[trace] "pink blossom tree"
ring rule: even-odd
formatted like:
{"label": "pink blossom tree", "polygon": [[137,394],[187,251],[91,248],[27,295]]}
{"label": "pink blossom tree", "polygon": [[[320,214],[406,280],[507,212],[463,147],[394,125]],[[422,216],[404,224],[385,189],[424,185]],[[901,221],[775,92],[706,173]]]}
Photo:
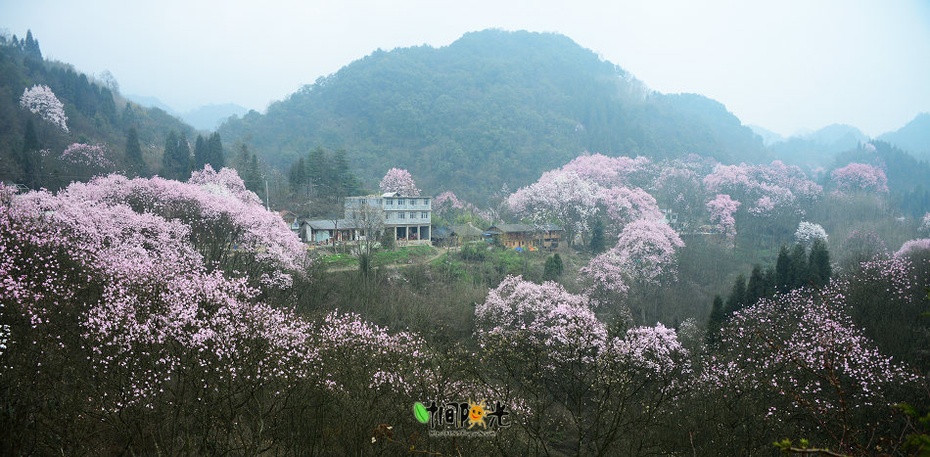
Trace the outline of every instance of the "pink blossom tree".
{"label": "pink blossom tree", "polygon": [[[675,278],[677,270],[677,249],[684,247],[684,243],[675,231],[661,220],[639,219],[625,226],[618,238],[617,246],[591,260],[581,271],[581,276],[586,281],[588,293],[597,298],[622,296],[632,288],[643,294],[649,287],[657,285],[666,280]],[[645,306],[641,308],[642,322],[646,321]]]}
{"label": "pink blossom tree", "polygon": [[574,451],[581,454],[611,454],[632,445],[642,448],[655,444],[632,430],[643,431],[662,422],[674,409],[670,400],[682,389],[690,372],[688,353],[677,340],[675,331],[661,326],[632,328],[616,336],[609,335],[606,326],[595,317],[587,297],[570,293],[556,283],[535,284],[514,276],[508,276],[475,308],[476,336],[482,349],[481,360],[491,382],[504,384],[497,390],[507,390],[528,401],[527,413],[520,424],[535,445],[545,448],[551,447],[550,434],[542,433],[555,427],[570,429],[577,438],[571,440]]}
{"label": "pink blossom tree", "polygon": [[920,222],[918,229],[919,233],[923,234],[930,235],[930,211],[923,216]]}
{"label": "pink blossom tree", "polygon": [[930,239],[926,238],[921,239],[914,239],[905,242],[899,250],[895,252],[894,257],[905,257],[920,254],[930,254]]}
{"label": "pink blossom tree", "polygon": [[733,215],[739,207],[741,203],[732,199],[729,195],[723,194],[718,194],[716,198],[706,203],[707,210],[710,214],[710,219],[717,227],[719,232],[723,234],[731,245],[735,239],[736,231],[736,222]]}
{"label": "pink blossom tree", "polygon": [[64,150],[60,156],[61,160],[71,164],[99,169],[104,169],[113,170],[116,166],[114,162],[109,158],[109,152],[105,145],[99,144],[91,144],[73,143]]}
{"label": "pink blossom tree", "polygon": [[[738,408],[747,414],[745,426],[783,433],[785,423],[792,422],[792,433],[830,440],[823,446],[846,453],[863,451],[869,435],[868,424],[859,420],[867,410],[874,414],[882,414],[897,401],[894,387],[916,381],[916,376],[886,355],[882,354],[843,311],[844,293],[834,285],[815,294],[800,289],[771,299],[764,299],[732,316],[722,329],[720,342],[703,375],[704,383],[700,395],[709,395],[712,390],[718,390],[726,402],[741,402],[745,405]],[[767,399],[746,409],[754,399]]]}
{"label": "pink blossom tree", "polygon": [[725,193],[742,202],[754,202],[754,205],[748,208],[748,213],[760,216],[766,216],[778,211],[800,214],[814,201],[822,196],[822,187],[809,180],[799,167],[786,165],[779,161],[775,161],[768,165],[717,165],[712,173],[706,176],[703,181],[706,189],[710,192],[721,194]]}
{"label": "pink blossom tree", "polygon": [[397,192],[404,196],[419,196],[420,192],[409,172],[405,169],[391,168],[382,179],[379,186],[382,192]]}
{"label": "pink blossom tree", "polygon": [[884,171],[880,168],[871,165],[859,163],[851,163],[843,167],[836,169],[831,172],[831,180],[840,192],[871,192],[886,193],[889,191],[887,185],[887,178]]}
{"label": "pink blossom tree", "polygon": [[598,194],[601,188],[596,184],[579,176],[574,172],[567,172],[560,170],[552,170],[544,173],[536,183],[520,189],[508,197],[506,203],[515,214],[529,218],[537,225],[555,221],[562,224],[570,243],[577,234],[582,234],[590,230],[590,225],[598,212]]}
{"label": "pink blossom tree", "polygon": [[69,131],[66,123],[68,118],[65,113],[64,106],[48,86],[42,85],[36,85],[32,87],[25,89],[20,99],[20,107],[38,115],[43,119],[51,123],[65,132]]}

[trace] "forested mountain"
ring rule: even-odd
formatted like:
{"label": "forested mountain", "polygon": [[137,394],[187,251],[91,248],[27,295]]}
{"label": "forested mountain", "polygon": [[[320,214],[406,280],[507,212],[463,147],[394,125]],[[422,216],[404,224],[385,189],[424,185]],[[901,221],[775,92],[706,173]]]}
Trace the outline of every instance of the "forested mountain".
{"label": "forested mountain", "polygon": [[787,163],[804,166],[827,166],[837,153],[857,148],[860,144],[868,141],[869,137],[853,126],[838,124],[832,124],[809,134],[793,136],[781,142],[774,143],[770,147],[776,158]]}
{"label": "forested mountain", "polygon": [[469,33],[445,48],[423,46],[375,52],[271,105],[264,115],[254,112],[226,122],[219,131],[228,142],[245,141],[269,163],[283,169],[318,146],[333,150],[343,149],[369,189],[386,170],[395,166],[409,169],[427,193],[451,189],[463,197],[480,201],[506,183],[511,190],[532,182],[543,171],[561,166],[585,150],[612,155],[646,155],[657,159],[695,153],[714,157],[724,162],[757,161],[767,158],[761,141],[721,104],[698,95],[669,95],[653,92],[627,72],[561,35],[490,30]]}
{"label": "forested mountain", "polygon": [[[0,180],[36,187],[58,188],[74,180],[86,180],[91,174],[118,170],[129,171],[134,168],[125,155],[131,131],[135,131],[134,148],[138,146],[137,157],[148,163],[147,169],[153,171],[168,132],[175,131],[193,139],[194,129],[159,109],[147,109],[126,101],[119,93],[115,81],[96,81],[67,64],[43,59],[38,40],[29,33],[25,39],[0,37],[0,150]],[[49,122],[47,114],[36,114],[20,104],[25,92],[43,86],[49,88],[42,96],[56,102],[63,115],[60,124]],[[80,156],[70,161],[60,159],[69,146],[82,142],[86,148],[69,149]]]}
{"label": "forested mountain", "polygon": [[926,160],[930,160],[930,113],[921,113],[907,124],[898,130],[880,135],[878,139],[891,143],[909,152],[920,159]]}

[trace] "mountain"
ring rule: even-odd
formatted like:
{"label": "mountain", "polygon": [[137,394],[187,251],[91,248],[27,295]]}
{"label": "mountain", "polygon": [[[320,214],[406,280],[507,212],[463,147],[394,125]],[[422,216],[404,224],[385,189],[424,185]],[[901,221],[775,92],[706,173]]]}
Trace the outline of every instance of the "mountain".
{"label": "mountain", "polygon": [[785,141],[785,139],[782,135],[759,126],[753,125],[747,125],[753,132],[762,139],[763,143],[767,147],[777,143]]}
{"label": "mountain", "polygon": [[858,148],[861,144],[869,141],[869,137],[855,127],[841,124],[832,124],[816,131],[790,137],[786,140],[771,145],[770,148],[778,159],[790,164],[812,167],[825,166],[831,162],[838,153]]}
{"label": "mountain", "polygon": [[898,130],[880,135],[879,139],[893,144],[913,154],[918,158],[925,160],[930,160],[930,113],[921,113],[907,124]]}
{"label": "mountain", "polygon": [[611,155],[645,155],[658,159],[692,153],[712,156],[724,162],[757,161],[767,159],[762,142],[720,103],[694,94],[662,94],[653,92],[617,65],[600,59],[595,53],[558,34],[487,30],[469,33],[444,48],[424,46],[377,51],[275,103],[263,114],[253,112],[227,121],[218,129],[226,142],[244,141],[267,162],[282,169],[317,147],[344,151],[366,186],[371,189],[390,167],[407,168],[427,194],[449,189],[466,198],[482,201],[505,184],[512,190],[535,181],[542,172],[562,165],[586,150]]}
{"label": "mountain", "polygon": [[241,116],[247,113],[248,109],[239,105],[228,103],[230,104],[213,104],[202,106],[182,114],[180,116],[183,120],[199,130],[205,130],[212,131],[221,125],[222,122],[233,116]]}
{"label": "mountain", "polygon": [[182,116],[179,112],[156,97],[133,94],[125,94],[124,97],[128,100],[133,102],[143,107],[150,108],[157,108],[173,116],[178,117]]}

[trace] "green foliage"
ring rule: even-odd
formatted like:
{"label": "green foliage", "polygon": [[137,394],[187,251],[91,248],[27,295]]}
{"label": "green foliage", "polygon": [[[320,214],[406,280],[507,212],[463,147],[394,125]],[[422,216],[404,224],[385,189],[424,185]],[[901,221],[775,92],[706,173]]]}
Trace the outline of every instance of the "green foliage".
{"label": "green foliage", "polygon": [[561,256],[557,253],[552,256],[547,258],[545,263],[543,276],[543,280],[548,281],[556,281],[563,273],[564,269]]}
{"label": "green foliage", "polygon": [[[94,81],[65,63],[44,60],[36,38],[27,47],[26,39],[0,40],[0,125],[4,133],[0,135],[0,180],[28,185],[32,188],[58,189],[74,181],[86,180],[90,177],[53,160],[70,145],[76,142],[105,145],[118,169],[131,174],[146,175],[135,170],[140,166],[133,158],[135,152],[123,150],[125,144],[128,148],[127,133],[131,128],[135,129],[142,155],[149,154],[154,158],[165,142],[167,132],[173,131],[191,135],[194,129],[161,110],[144,108],[124,100],[115,85],[108,87],[98,81]],[[30,163],[24,163],[20,154],[31,114],[19,107],[19,99],[25,89],[39,84],[47,85],[64,105],[70,134],[45,123],[34,124],[30,133],[40,146],[34,150],[46,150],[47,157],[30,157]],[[27,172],[22,166],[33,167]]]}
{"label": "green foliage", "polygon": [[131,176],[148,176],[148,171],[147,166],[144,160],[137,130],[133,127],[128,129],[125,152],[128,174]]}
{"label": "green foliage", "polygon": [[606,249],[606,243],[604,230],[605,230],[603,219],[597,218],[592,225],[591,234],[591,239],[589,245],[591,252],[595,254],[598,254],[602,252]]}
{"label": "green foliage", "polygon": [[396,245],[396,241],[394,235],[390,231],[384,230],[382,233],[380,240],[381,248],[389,251],[395,249]]}
{"label": "green foliage", "polygon": [[740,310],[747,304],[746,297],[746,280],[744,274],[739,274],[726,301],[726,306],[725,310],[727,315],[731,314]]}
{"label": "green foliage", "polygon": [[727,315],[724,310],[724,304],[720,295],[716,295],[713,300],[712,309],[708,321],[706,339],[708,343],[712,344],[716,342],[719,331]]}
{"label": "green foliage", "polygon": [[161,174],[164,178],[184,181],[190,178],[191,170],[191,155],[186,136],[182,132],[181,135],[171,130],[166,139],[164,152],[162,160],[162,167]]}
{"label": "green foliage", "polygon": [[[262,159],[283,170],[296,160],[295,152],[318,147],[351,151],[351,166],[371,188],[390,166],[408,169],[427,193],[453,190],[459,197],[482,206],[488,202],[489,189],[499,189],[506,182],[512,189],[534,182],[542,172],[563,165],[583,150],[634,156],[673,157],[691,153],[713,156],[725,162],[762,159],[766,154],[759,140],[720,104],[700,96],[651,94],[625,71],[561,35],[490,30],[468,34],[445,48],[418,47],[375,52],[271,105],[265,114],[253,113],[227,121],[219,130],[226,139],[248,139]],[[480,176],[461,170],[482,170]]]}

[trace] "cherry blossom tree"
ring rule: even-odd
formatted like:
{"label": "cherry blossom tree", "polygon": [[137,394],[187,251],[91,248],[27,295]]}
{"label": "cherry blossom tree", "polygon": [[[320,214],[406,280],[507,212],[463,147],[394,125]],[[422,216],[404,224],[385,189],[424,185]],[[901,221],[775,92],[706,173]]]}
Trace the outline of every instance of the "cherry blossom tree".
{"label": "cherry blossom tree", "polygon": [[922,253],[930,253],[930,239],[926,238],[921,239],[914,239],[905,242],[899,250],[895,252],[894,257],[904,257]]}
{"label": "cherry blossom tree", "polygon": [[405,169],[391,168],[382,179],[379,186],[382,192],[397,192],[404,196],[419,196],[420,192],[409,172]]}
{"label": "cherry blossom tree", "polygon": [[608,157],[601,154],[594,154],[584,153],[561,168],[563,172],[573,173],[579,177],[590,181],[602,187],[627,186],[631,185],[631,181],[636,175],[644,172],[650,162],[648,158],[642,157],[631,158],[627,157]]}
{"label": "cherry blossom tree", "polygon": [[67,117],[65,113],[64,106],[48,86],[44,85],[36,85],[32,87],[25,89],[20,99],[20,107],[38,115],[43,119],[51,123],[65,132],[69,131],[67,124]]}
{"label": "cherry blossom tree", "polygon": [[871,165],[859,163],[851,163],[843,167],[836,169],[831,172],[831,179],[839,191],[844,192],[871,192],[886,193],[889,191],[887,185],[887,178],[884,171],[880,168]]}

